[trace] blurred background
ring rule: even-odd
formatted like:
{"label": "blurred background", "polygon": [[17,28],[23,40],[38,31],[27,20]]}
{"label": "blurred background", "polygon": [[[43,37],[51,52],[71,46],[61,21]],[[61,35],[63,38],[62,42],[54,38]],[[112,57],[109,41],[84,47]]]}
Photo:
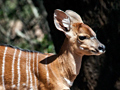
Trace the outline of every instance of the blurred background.
{"label": "blurred background", "polygon": [[0,0],[0,43],[3,43],[12,45],[25,49],[27,49],[39,51],[45,53],[51,52],[52,53],[58,53],[60,49],[65,37],[63,33],[57,30],[54,25],[53,18],[53,14],[55,9],[67,10],[68,9],[72,10],[80,14],[85,24],[89,25],[96,33],[97,34],[97,38],[106,46],[106,53],[100,56],[84,56],[83,59],[82,66],[80,72],[73,85],[70,90],[120,90],[120,0]]}

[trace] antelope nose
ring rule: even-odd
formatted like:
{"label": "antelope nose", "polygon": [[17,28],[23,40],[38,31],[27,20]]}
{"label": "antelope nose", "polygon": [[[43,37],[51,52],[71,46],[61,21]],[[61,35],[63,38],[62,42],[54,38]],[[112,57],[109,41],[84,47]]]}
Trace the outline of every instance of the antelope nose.
{"label": "antelope nose", "polygon": [[100,52],[105,52],[105,45],[100,45],[98,48]]}

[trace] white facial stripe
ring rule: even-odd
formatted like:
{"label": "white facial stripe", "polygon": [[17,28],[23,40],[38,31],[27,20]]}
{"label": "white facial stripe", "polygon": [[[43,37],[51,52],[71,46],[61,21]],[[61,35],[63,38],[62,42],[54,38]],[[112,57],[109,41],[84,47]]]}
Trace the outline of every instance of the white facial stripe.
{"label": "white facial stripe", "polygon": [[72,84],[74,83],[69,80],[70,79],[65,78],[64,79],[70,87],[71,86],[74,85]]}
{"label": "white facial stripe", "polygon": [[13,57],[12,66],[12,88],[14,88],[14,68],[15,58],[17,50],[18,49],[15,49]]}
{"label": "white facial stripe", "polygon": [[80,45],[82,43],[78,40],[77,40]]}
{"label": "white facial stripe", "polygon": [[5,90],[5,87],[4,76],[5,64],[5,60],[7,49],[7,47],[5,47],[3,58],[2,71],[2,81],[4,90]]}
{"label": "white facial stripe", "polygon": [[[79,48],[82,50],[84,50],[84,48],[80,46]],[[82,43],[78,40],[77,40],[80,45]]]}
{"label": "white facial stripe", "polygon": [[22,51],[20,50],[18,57],[18,62],[17,66],[18,72],[18,85],[17,86],[18,90],[19,90],[20,84],[20,76],[21,78],[20,70],[20,60]]}
{"label": "white facial stripe", "polygon": [[84,48],[82,47],[78,47],[82,50],[84,50]]}

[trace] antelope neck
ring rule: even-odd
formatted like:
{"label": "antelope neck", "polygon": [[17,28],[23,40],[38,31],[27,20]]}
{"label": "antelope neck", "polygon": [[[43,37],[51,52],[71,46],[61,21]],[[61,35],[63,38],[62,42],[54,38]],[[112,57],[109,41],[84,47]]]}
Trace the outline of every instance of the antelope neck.
{"label": "antelope neck", "polygon": [[61,71],[61,73],[62,77],[66,78],[72,82],[73,82],[76,77],[79,73],[81,65],[82,58],[82,54],[81,56],[76,54],[75,52],[74,54],[74,52],[71,45],[70,46],[71,42],[70,44],[69,41],[66,37],[65,39],[60,52],[59,54],[59,57],[57,57],[61,59],[59,59],[60,61],[59,62],[61,67],[59,67],[63,69],[60,69],[64,71]]}

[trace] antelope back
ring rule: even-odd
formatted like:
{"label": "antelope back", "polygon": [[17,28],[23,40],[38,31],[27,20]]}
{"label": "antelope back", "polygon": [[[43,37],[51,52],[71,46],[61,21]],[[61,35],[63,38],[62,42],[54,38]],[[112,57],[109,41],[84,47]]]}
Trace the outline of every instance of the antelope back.
{"label": "antelope back", "polygon": [[10,90],[14,89],[15,90],[32,89],[37,90],[38,88],[38,83],[39,85],[38,78],[37,78],[39,74],[39,66],[38,66],[40,59],[41,61],[44,57],[45,59],[45,54],[40,53],[35,51],[25,50],[15,47],[8,45],[0,45],[0,76],[1,74],[0,81],[0,90],[10,89]]}

